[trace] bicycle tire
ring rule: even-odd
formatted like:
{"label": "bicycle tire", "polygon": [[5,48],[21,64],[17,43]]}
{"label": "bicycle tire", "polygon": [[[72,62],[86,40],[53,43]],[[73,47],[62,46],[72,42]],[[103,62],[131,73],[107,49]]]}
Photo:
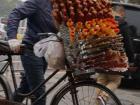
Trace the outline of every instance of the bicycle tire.
{"label": "bicycle tire", "polygon": [[[84,86],[91,86],[92,88],[95,87],[102,90],[103,91],[107,93],[108,93],[109,96],[113,99],[114,103],[112,104],[106,104],[109,105],[122,105],[120,101],[114,93],[110,90],[104,86],[95,82],[96,81],[90,80],[83,80],[85,81],[80,81],[76,83],[75,82],[76,91],[77,89],[78,88]],[[67,99],[63,97],[65,96],[65,95],[69,93],[70,95],[71,91],[70,93],[71,89],[71,85],[69,84],[67,84],[67,85],[61,88],[59,92],[55,95],[51,103],[51,105],[74,105],[72,101],[71,103],[69,102],[66,104],[63,103],[63,104],[59,102],[63,99]],[[89,105],[91,104],[87,104],[86,103],[82,104],[83,105]],[[90,105],[97,105],[95,104],[91,103],[93,104]],[[81,105],[81,102],[80,104],[77,105]],[[82,100],[84,100],[83,98]]]}
{"label": "bicycle tire", "polygon": [[12,92],[9,84],[6,78],[2,75],[0,77],[0,98],[8,100],[11,100],[12,102]]}

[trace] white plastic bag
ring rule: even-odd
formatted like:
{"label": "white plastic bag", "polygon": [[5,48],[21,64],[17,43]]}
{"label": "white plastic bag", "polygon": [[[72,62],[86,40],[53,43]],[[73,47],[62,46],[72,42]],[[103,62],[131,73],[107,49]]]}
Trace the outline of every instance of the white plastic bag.
{"label": "white plastic bag", "polygon": [[64,49],[63,45],[58,39],[56,36],[51,36],[49,37],[44,39],[35,44],[34,48],[34,52],[36,56],[41,57],[43,57],[43,55],[48,63],[48,69],[64,69],[65,64],[64,63]]}

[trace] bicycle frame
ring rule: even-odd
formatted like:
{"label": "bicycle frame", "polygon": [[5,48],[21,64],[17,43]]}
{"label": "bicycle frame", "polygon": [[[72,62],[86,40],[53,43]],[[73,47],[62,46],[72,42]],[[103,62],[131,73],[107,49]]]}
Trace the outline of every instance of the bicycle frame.
{"label": "bicycle frame", "polygon": [[[66,72],[57,82],[52,85],[54,86],[52,86],[43,94],[36,100],[33,102],[33,105],[41,99],[47,97],[45,96],[50,95],[48,94],[56,88],[54,87],[56,87],[64,80],[68,77],[68,81],[70,82],[67,82],[71,84],[71,86],[74,86],[75,83],[74,78],[72,74],[73,72],[70,68],[68,61],[66,59],[66,64],[69,69],[67,70],[66,71]],[[59,70],[55,70],[50,76],[45,79],[45,81],[44,81],[29,93],[25,94],[17,93],[20,95],[25,97],[29,97],[30,96],[35,92],[46,83],[52,78],[54,77],[52,76],[54,76],[61,70],[57,69]]]}
{"label": "bicycle frame", "polygon": [[12,56],[11,55],[7,55],[8,57],[8,58],[1,61],[0,62],[2,62],[6,61],[5,65],[3,67],[0,71],[0,75],[3,75],[4,74],[6,70],[8,70],[9,65],[10,66],[10,70],[12,75],[12,79],[14,87],[15,92],[17,88],[17,86],[16,77],[14,73],[14,69],[12,61]]}
{"label": "bicycle frame", "polygon": [[[66,59],[66,64],[67,68],[66,73],[55,83],[54,83],[52,87],[51,87],[43,94],[32,104],[34,104],[40,100],[40,99],[44,98],[52,91],[54,91],[52,90],[56,88],[54,87],[56,87],[64,80],[68,77],[68,83],[70,83],[73,88],[75,83],[74,79],[73,72],[72,68],[71,70],[70,67],[70,66],[67,60]],[[17,90],[17,86],[16,77],[14,71],[14,69],[12,61],[12,56],[10,55],[8,55],[8,58],[4,60],[0,61],[0,62],[7,61],[3,68],[1,69],[0,74],[0,75],[4,74],[8,67],[9,66],[10,66],[11,74],[12,74],[12,78],[14,86],[15,91]],[[18,94],[25,97],[29,97],[41,87],[57,74],[60,70],[55,70],[50,76],[45,79],[45,81],[44,81],[34,89],[30,92],[26,94],[16,93]],[[74,88],[73,91],[74,92],[75,92]],[[73,94],[72,99],[74,96]]]}

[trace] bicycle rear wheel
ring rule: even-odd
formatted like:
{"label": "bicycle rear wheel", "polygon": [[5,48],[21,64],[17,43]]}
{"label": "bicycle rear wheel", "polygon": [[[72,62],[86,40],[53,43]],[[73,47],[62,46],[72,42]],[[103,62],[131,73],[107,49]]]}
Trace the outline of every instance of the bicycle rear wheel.
{"label": "bicycle rear wheel", "polygon": [[12,94],[11,89],[6,79],[2,74],[0,77],[0,99],[12,100]]}
{"label": "bicycle rear wheel", "polygon": [[[73,102],[71,92],[71,86],[69,85],[63,87],[57,94],[53,99],[52,103],[50,104],[53,105],[122,105],[118,98],[116,97],[114,93],[109,90],[109,89],[104,86],[99,84],[94,81],[90,80],[86,81],[82,81],[75,84],[76,92],[76,94],[78,102],[77,104],[73,104]],[[107,94],[109,98],[107,99],[109,100],[102,99],[105,97],[97,96],[96,91],[98,89]],[[103,100],[104,102],[104,103],[102,102]]]}

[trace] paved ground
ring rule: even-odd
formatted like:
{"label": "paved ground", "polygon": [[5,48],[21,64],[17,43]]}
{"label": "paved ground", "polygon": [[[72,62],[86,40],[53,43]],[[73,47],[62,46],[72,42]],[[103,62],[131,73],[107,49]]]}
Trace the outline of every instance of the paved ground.
{"label": "paved ground", "polygon": [[120,99],[123,104],[124,105],[140,105],[140,90],[133,90],[123,89],[119,89],[115,92],[116,94]]}

